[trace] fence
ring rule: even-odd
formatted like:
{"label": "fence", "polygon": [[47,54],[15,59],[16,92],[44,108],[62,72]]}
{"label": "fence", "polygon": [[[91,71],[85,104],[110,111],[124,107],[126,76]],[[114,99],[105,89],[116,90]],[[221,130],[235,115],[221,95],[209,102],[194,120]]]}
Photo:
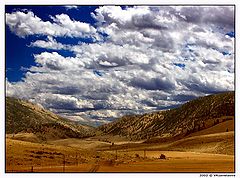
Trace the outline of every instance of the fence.
{"label": "fence", "polygon": [[[6,171],[7,173],[14,172],[58,172],[64,172],[69,171],[68,169],[70,168],[77,172],[79,165],[83,165],[84,163],[88,163],[86,159],[81,157],[79,154],[73,155],[58,154],[50,155],[46,155],[46,153],[38,151],[34,156],[30,155],[34,160],[31,165],[24,165],[16,164],[14,158],[10,163],[6,164]],[[53,160],[54,158],[54,161],[50,161]]]}
{"label": "fence", "polygon": [[[67,154],[53,152],[53,153],[41,151],[36,151],[38,152],[31,152],[35,154],[29,156],[35,157],[34,158],[32,165],[17,165],[13,162],[12,164],[8,164],[7,167],[6,172],[29,172],[27,173],[34,172],[95,172],[99,169],[99,165],[98,163],[100,159],[101,161],[101,157],[97,154],[101,152],[106,152],[104,151],[100,151],[93,157],[89,160],[77,153],[75,154],[71,154],[67,155]],[[137,158],[146,159],[147,155],[146,150],[138,151],[137,150],[138,154],[134,151],[131,154],[131,151],[125,150],[119,150],[115,149],[117,150],[113,150],[109,151],[112,152],[112,157],[108,159],[114,162],[119,159],[123,159],[121,158],[126,154],[132,158],[136,158],[137,154],[138,156]]]}

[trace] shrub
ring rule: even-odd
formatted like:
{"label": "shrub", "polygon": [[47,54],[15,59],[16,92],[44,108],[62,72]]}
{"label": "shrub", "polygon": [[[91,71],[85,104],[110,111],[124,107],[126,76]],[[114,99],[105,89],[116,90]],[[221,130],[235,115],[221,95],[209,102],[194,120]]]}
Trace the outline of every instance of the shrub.
{"label": "shrub", "polygon": [[163,154],[161,154],[159,158],[160,159],[166,159],[166,156]]}

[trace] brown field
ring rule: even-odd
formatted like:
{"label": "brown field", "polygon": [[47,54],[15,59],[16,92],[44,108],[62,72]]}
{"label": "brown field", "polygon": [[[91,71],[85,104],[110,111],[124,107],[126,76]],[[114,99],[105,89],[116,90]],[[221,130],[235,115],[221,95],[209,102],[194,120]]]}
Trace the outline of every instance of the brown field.
{"label": "brown field", "polygon": [[[37,143],[29,142],[34,139],[33,135],[27,134],[15,135],[13,139],[9,134],[6,138],[6,172],[234,172],[234,126],[233,119],[216,125],[210,128],[192,134],[182,139],[165,142],[144,143],[144,141],[133,142],[123,138],[119,137],[104,136],[104,137],[99,136],[86,139],[72,139],[74,138],[50,141],[43,143]],[[161,154],[165,155],[167,159],[158,159]],[[115,142],[113,147],[110,142]],[[226,127],[229,130],[226,132]]]}

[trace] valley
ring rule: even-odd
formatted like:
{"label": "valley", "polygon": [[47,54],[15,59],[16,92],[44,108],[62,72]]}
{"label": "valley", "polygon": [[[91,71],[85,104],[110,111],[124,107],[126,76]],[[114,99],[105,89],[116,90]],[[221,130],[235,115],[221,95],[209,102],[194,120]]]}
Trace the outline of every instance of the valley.
{"label": "valley", "polygon": [[[234,131],[228,132],[223,132],[207,134],[200,133],[175,141],[168,141],[165,143],[145,143],[145,140],[139,141],[131,141],[112,136],[109,140],[110,143],[106,142],[106,135],[101,141],[100,136],[83,139],[72,138],[55,140],[44,143],[35,143],[17,140],[8,135],[6,139],[7,145],[7,154],[6,171],[9,172],[93,172],[93,167],[97,166],[96,172],[234,172]],[[165,155],[167,159],[159,159],[161,153]],[[211,129],[213,133],[214,130],[219,131],[218,125]],[[224,128],[221,123],[219,127]]]}
{"label": "valley", "polygon": [[[9,107],[12,105],[7,105],[7,120],[6,147],[6,172],[114,172],[204,172],[226,172],[231,173],[235,172],[235,153],[234,114],[233,110],[234,105],[233,94],[228,93],[224,100],[220,100],[218,95],[216,98],[221,102],[213,106],[211,99],[207,98],[215,112],[206,118],[205,116],[208,111],[202,109],[198,112],[192,109],[187,112],[181,108],[173,111],[178,117],[172,116],[171,110],[167,111],[167,117],[165,115],[153,113],[137,116],[128,116],[106,125],[94,128],[74,124],[47,112],[43,110],[28,108],[31,112],[24,112],[26,108],[22,110],[21,102],[13,100],[19,108],[15,110]],[[9,115],[13,110],[18,113],[14,115],[23,115],[22,120],[17,120],[19,132],[11,132],[11,123]],[[28,123],[32,123],[31,128],[24,124],[24,118],[28,118]],[[227,113],[222,109],[222,105],[229,108]],[[36,119],[32,120],[28,117],[29,113]],[[166,120],[171,115],[172,124]],[[182,115],[186,113],[186,117],[179,118],[180,114]],[[180,123],[181,127],[174,125],[175,122]],[[52,125],[46,127],[46,123],[51,123]],[[192,107],[197,108],[197,105],[191,104]],[[174,129],[166,129],[166,127],[173,127]],[[166,124],[161,126],[161,121]],[[38,116],[43,119],[37,120]],[[213,103],[217,103],[215,99]],[[126,134],[128,132],[132,134]]]}

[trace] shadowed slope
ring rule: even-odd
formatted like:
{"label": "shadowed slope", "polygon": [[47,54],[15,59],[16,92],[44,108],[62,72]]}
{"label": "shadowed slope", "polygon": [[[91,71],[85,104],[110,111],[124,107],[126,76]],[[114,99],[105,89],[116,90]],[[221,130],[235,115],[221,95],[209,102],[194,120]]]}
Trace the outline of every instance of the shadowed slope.
{"label": "shadowed slope", "polygon": [[32,141],[37,141],[41,140],[43,141],[47,140],[51,140],[70,137],[73,138],[82,138],[92,136],[94,135],[94,129],[91,127],[82,125],[72,122],[57,115],[40,107],[29,102],[24,101],[16,98],[6,97],[6,134],[10,134],[14,133],[16,138],[25,139]]}

